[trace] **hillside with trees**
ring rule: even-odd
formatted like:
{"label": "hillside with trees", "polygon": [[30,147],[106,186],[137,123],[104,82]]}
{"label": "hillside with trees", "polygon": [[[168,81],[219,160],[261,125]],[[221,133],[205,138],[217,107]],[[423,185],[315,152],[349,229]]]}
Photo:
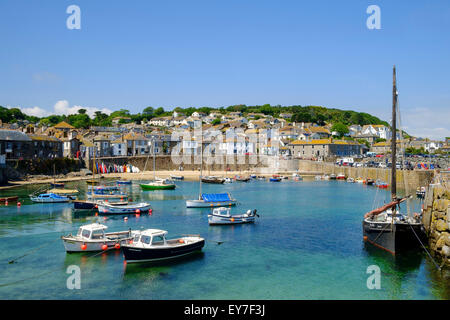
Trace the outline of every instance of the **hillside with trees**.
{"label": "hillside with trees", "polygon": [[[8,109],[0,106],[0,120],[4,123],[11,123],[26,120],[32,123],[38,123],[42,125],[52,126],[62,121],[65,121],[77,128],[87,128],[91,126],[111,126],[114,118],[121,117],[119,123],[134,122],[139,124],[143,121],[149,120],[155,117],[168,116],[172,115],[173,111],[189,116],[196,112],[201,112],[207,114],[211,112],[217,112],[223,114],[231,112],[241,112],[244,116],[250,113],[256,113],[278,117],[282,114],[292,114],[290,121],[295,122],[311,122],[323,125],[327,123],[347,125],[358,124],[358,125],[375,124],[381,124],[389,126],[387,122],[367,113],[348,110],[343,110],[318,106],[302,106],[298,105],[288,106],[283,106],[279,105],[273,106],[269,104],[252,106],[242,105],[243,104],[217,108],[207,107],[190,107],[186,108],[176,107],[171,111],[167,111],[162,107],[155,108],[150,106],[145,108],[139,113],[133,114],[124,108],[115,111],[108,115],[100,111],[95,112],[94,117],[90,117],[87,113],[85,109],[79,109],[77,114],[65,115],[52,115],[40,118],[33,116],[29,116],[23,113],[17,108]],[[341,125],[339,131],[344,130]]]}

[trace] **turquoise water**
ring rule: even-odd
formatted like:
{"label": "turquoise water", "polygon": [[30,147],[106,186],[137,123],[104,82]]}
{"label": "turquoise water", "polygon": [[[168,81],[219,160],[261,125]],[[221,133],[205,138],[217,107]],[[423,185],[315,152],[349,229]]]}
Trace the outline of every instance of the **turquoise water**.
{"label": "turquoise water", "polygon": [[[364,245],[362,238],[361,219],[363,214],[389,197],[389,192],[368,186],[337,181],[285,181],[278,183],[259,181],[221,185],[203,184],[203,192],[230,192],[241,203],[232,210],[237,213],[256,208],[261,217],[254,225],[209,226],[207,222],[208,209],[185,209],[185,200],[198,197],[198,182],[177,182],[177,190],[141,192],[136,180],[132,186],[121,187],[129,192],[133,200],[151,201],[153,208],[153,215],[130,216],[126,222],[122,216],[99,218],[112,231],[143,228],[159,228],[169,231],[169,238],[184,234],[200,234],[207,240],[203,252],[182,260],[156,265],[124,265],[121,252],[66,254],[60,236],[77,230],[80,225],[92,222],[98,219],[91,214],[73,214],[70,204],[54,204],[50,205],[32,204],[27,199],[19,209],[14,205],[0,208],[0,291],[0,299],[409,299],[450,299],[450,276],[448,272],[439,273],[425,253],[410,254],[395,259],[388,254]],[[381,268],[381,290],[367,289],[367,267],[375,264]],[[70,275],[65,272],[71,264],[81,268],[81,290],[69,290],[65,284]],[[38,187],[33,187],[4,191],[2,195],[19,194],[24,197]],[[67,188],[87,189],[85,181],[67,184]],[[419,211],[420,203],[415,200],[412,210]],[[18,257],[16,264],[7,262]]]}

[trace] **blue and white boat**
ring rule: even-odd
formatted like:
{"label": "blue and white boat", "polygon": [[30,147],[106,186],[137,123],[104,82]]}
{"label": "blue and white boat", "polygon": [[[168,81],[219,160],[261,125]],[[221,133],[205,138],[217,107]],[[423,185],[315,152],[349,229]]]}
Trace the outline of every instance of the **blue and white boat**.
{"label": "blue and white boat", "polygon": [[198,200],[186,200],[186,208],[199,208],[222,207],[233,206],[237,204],[237,200],[232,198],[229,193],[222,193],[208,194],[202,193]]}
{"label": "blue and white boat", "polygon": [[242,214],[232,215],[231,212],[231,208],[221,207],[213,210],[208,216],[208,223],[211,225],[223,225],[238,224],[251,223],[255,222],[255,218],[260,216],[256,213],[256,209],[252,210],[248,210],[246,213]]}
{"label": "blue and white boat", "polygon": [[71,201],[70,197],[63,196],[53,193],[44,193],[36,196],[34,195],[30,195],[30,197],[31,201],[39,203],[63,203]]}

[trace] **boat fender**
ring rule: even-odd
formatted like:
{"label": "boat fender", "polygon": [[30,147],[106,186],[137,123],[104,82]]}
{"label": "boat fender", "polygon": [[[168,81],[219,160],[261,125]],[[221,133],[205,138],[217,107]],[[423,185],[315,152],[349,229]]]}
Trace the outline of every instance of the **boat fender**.
{"label": "boat fender", "polygon": [[229,219],[232,221],[230,222],[234,222],[234,218]]}
{"label": "boat fender", "polygon": [[141,212],[140,209],[136,209],[135,212],[138,214]]}
{"label": "boat fender", "polygon": [[21,207],[21,202],[17,202],[17,206],[20,207]]}
{"label": "boat fender", "polygon": [[128,219],[128,217],[124,217],[124,221],[127,221]]}
{"label": "boat fender", "polygon": [[8,200],[5,201],[5,206],[8,206]]}
{"label": "boat fender", "polygon": [[178,242],[182,244],[184,243],[184,240],[183,239],[179,239]]}
{"label": "boat fender", "polygon": [[117,243],[114,245],[115,249],[120,249],[120,245],[121,244]]}
{"label": "boat fender", "polygon": [[152,209],[149,209],[149,213],[148,211],[149,215],[152,215]]}
{"label": "boat fender", "polygon": [[104,251],[108,249],[108,247],[105,243],[104,245],[102,245],[101,249]]}
{"label": "boat fender", "polygon": [[82,244],[81,247],[81,248],[83,251],[87,249],[87,245],[86,244]]}

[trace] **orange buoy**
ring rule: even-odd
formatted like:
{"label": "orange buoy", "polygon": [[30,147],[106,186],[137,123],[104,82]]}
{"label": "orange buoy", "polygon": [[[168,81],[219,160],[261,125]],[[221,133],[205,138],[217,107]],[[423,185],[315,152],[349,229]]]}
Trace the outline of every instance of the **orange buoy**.
{"label": "orange buoy", "polygon": [[105,244],[103,245],[102,245],[101,249],[103,250],[107,250],[108,248],[109,247]]}
{"label": "orange buoy", "polygon": [[366,241],[368,240],[368,237],[367,236],[363,236],[363,240]]}
{"label": "orange buoy", "polygon": [[82,244],[84,245],[81,245],[81,248],[83,251],[87,249],[87,245],[86,244]]}
{"label": "orange buoy", "polygon": [[114,247],[116,248],[114,249],[120,249],[120,244],[118,243],[116,243]]}
{"label": "orange buoy", "polygon": [[140,209],[136,209],[135,211],[136,213],[140,213],[141,212]]}
{"label": "orange buoy", "polygon": [[21,206],[21,202],[17,202],[17,206],[20,207]]}
{"label": "orange buoy", "polygon": [[98,216],[98,212],[96,212],[95,214],[96,218]]}
{"label": "orange buoy", "polygon": [[179,239],[178,242],[180,243],[184,243],[184,240],[183,239]]}
{"label": "orange buoy", "polygon": [[5,206],[8,206],[8,200],[5,201]]}
{"label": "orange buoy", "polygon": [[230,222],[234,222],[234,218],[229,219],[232,221]]}
{"label": "orange buoy", "polygon": [[152,209],[151,210],[150,208],[148,212],[150,216],[152,213]]}

